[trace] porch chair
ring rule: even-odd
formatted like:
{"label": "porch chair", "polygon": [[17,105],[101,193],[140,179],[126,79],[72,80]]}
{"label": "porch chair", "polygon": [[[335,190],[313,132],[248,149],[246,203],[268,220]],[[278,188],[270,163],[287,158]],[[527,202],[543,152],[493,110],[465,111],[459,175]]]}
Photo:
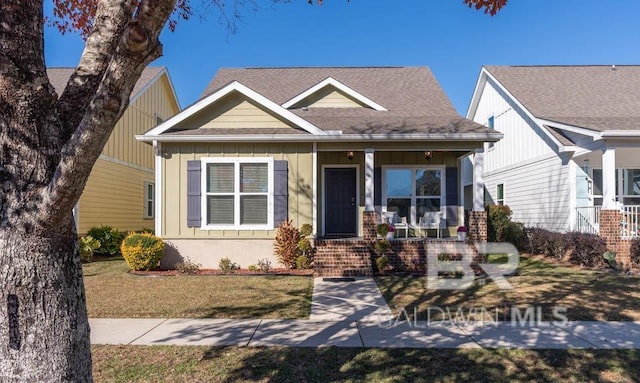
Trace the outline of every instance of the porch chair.
{"label": "porch chair", "polygon": [[422,230],[425,230],[425,236],[428,237],[428,229],[435,229],[437,233],[437,239],[441,238],[441,229],[447,229],[446,219],[442,218],[440,210],[435,212],[425,212],[423,216],[419,220],[417,228],[422,238]]}
{"label": "porch chair", "polygon": [[383,214],[383,222],[385,222],[393,225],[396,231],[399,230],[404,230],[405,234],[405,238],[408,238],[409,226],[406,217],[399,217],[396,212],[387,212]]}

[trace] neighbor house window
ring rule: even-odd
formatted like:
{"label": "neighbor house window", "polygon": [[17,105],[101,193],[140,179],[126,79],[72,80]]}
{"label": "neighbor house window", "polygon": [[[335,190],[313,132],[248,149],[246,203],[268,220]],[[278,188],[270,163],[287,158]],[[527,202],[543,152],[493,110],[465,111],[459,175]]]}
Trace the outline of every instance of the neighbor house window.
{"label": "neighbor house window", "polygon": [[504,205],[504,184],[498,184],[497,187],[497,196],[496,201],[497,205]]}
{"label": "neighbor house window", "polygon": [[154,218],[155,200],[155,187],[153,183],[149,182],[144,182],[144,218]]}
{"label": "neighbor house window", "polygon": [[628,205],[640,205],[640,169],[621,169],[620,172],[622,173],[621,178],[622,182],[621,189],[621,194],[619,200],[623,202],[623,204]]}
{"label": "neighbor house window", "polygon": [[398,216],[403,217],[407,217],[407,220],[415,224],[425,212],[439,211],[443,203],[444,194],[443,191],[444,185],[443,172],[443,168],[424,168],[388,168],[384,169],[384,196],[386,211],[390,211],[397,212]]}
{"label": "neighbor house window", "polygon": [[[495,125],[495,118],[494,116],[490,116],[487,121],[487,127],[492,130],[495,130],[494,123]],[[489,142],[488,145],[488,149],[493,148],[495,143],[493,142]]]}
{"label": "neighbor house window", "polygon": [[273,160],[269,158],[207,158],[202,160],[204,164],[202,177],[203,193],[203,227],[210,229],[271,229],[273,225]]}

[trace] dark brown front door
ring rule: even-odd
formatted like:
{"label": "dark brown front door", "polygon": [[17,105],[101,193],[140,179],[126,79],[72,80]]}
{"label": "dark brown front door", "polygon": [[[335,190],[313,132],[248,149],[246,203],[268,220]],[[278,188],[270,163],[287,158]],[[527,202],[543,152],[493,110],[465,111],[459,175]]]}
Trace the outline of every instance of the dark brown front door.
{"label": "dark brown front door", "polygon": [[357,234],[357,224],[356,220],[357,214],[356,191],[356,168],[325,168],[325,196],[326,200],[325,207],[325,226],[326,236],[331,237],[355,237]]}

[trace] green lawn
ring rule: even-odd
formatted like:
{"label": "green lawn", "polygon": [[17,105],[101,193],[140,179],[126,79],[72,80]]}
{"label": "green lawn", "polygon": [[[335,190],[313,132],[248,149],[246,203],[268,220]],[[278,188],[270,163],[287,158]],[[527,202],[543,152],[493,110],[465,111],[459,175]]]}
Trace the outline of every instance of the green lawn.
{"label": "green lawn", "polygon": [[410,349],[386,349],[251,347],[128,346],[92,346],[95,382],[345,382],[606,382],[640,382],[640,352],[636,350],[544,350]]}
{"label": "green lawn", "polygon": [[152,277],[134,275],[127,273],[128,268],[122,259],[115,258],[86,264],[83,267],[89,317],[180,317],[203,318],[308,318],[310,311],[313,278],[306,276],[253,276],[231,275],[192,276],[188,275]]}
{"label": "green lawn", "polygon": [[566,314],[569,320],[640,321],[640,278],[619,274],[587,270],[571,267],[564,267],[523,257],[521,258],[517,275],[508,277],[508,282],[513,286],[513,290],[501,290],[489,280],[477,280],[471,288],[459,291],[435,290],[427,290],[424,277],[407,277],[385,276],[376,278],[378,285],[391,308],[405,307],[411,314],[417,306],[418,317],[426,318],[430,308],[431,318],[438,318],[436,308],[450,308],[453,313],[459,306],[466,312],[471,308],[485,308],[493,314],[497,308],[501,320],[510,319],[509,313],[512,307],[541,306],[544,320],[553,320],[552,307],[563,306],[567,308]]}

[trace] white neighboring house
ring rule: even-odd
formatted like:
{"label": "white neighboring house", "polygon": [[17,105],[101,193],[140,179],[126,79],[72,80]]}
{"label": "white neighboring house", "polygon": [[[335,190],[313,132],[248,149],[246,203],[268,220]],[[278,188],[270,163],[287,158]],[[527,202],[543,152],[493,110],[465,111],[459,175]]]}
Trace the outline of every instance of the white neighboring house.
{"label": "white neighboring house", "polygon": [[[555,231],[577,231],[599,233],[599,209],[622,209],[621,233],[623,237],[638,237],[638,217],[640,201],[640,66],[485,66],[481,70],[466,117],[503,133],[505,138],[498,142],[485,144],[484,166],[485,198],[486,203],[506,204],[513,210],[513,220]],[[470,162],[468,158],[463,163],[462,182],[465,192],[465,207],[470,208],[471,179]]]}

